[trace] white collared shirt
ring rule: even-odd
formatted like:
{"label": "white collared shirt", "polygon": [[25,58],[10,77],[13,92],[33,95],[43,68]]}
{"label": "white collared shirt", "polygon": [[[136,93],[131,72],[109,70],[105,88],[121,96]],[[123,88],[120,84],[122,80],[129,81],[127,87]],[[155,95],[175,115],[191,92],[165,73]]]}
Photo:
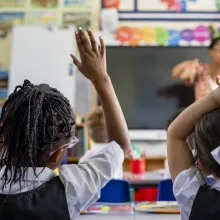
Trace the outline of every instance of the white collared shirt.
{"label": "white collared shirt", "polygon": [[[60,167],[59,172],[59,176],[61,180],[64,185],[68,206],[69,212],[71,219],[79,215],[80,211],[85,209],[89,206],[94,203],[99,199],[100,195],[100,190],[113,178],[115,173],[122,165],[124,158],[124,154],[122,150],[116,142],[112,142],[96,151],[96,154],[93,154],[87,157],[86,160],[81,161],[78,165],[64,165]],[[48,168],[45,168],[42,173],[42,168],[38,167],[35,173],[40,175],[36,178],[34,175],[32,167],[28,169],[25,175],[25,181],[21,181],[21,189],[19,183],[13,184],[10,191],[10,184],[6,185],[6,187],[2,192],[3,181],[1,180],[5,167],[0,171],[0,194],[14,194],[28,191],[33,189],[39,186],[45,182],[50,180],[56,176],[54,172]]]}
{"label": "white collared shirt", "polygon": [[[193,167],[187,170],[182,171],[176,178],[173,185],[173,191],[176,199],[179,205],[181,212],[181,220],[188,220],[190,216],[194,201],[196,197],[200,187],[207,183],[206,182],[205,179],[207,179],[207,176],[201,172],[196,166]],[[211,189],[214,189],[220,191],[220,179],[216,179],[211,186]]]}
{"label": "white collared shirt", "polygon": [[213,80],[209,75],[208,77],[208,82],[210,87],[212,91],[218,88],[218,86],[214,80],[213,82]]}
{"label": "white collared shirt", "polygon": [[[82,161],[87,160],[87,158],[92,156],[96,154],[96,152],[100,150],[100,148],[102,148],[106,146],[106,144],[104,143],[95,143],[91,145],[91,149],[89,150],[81,157],[79,162],[84,162]],[[123,179],[123,166],[122,166],[119,168],[118,169],[114,175],[114,177],[112,178],[117,179]]]}

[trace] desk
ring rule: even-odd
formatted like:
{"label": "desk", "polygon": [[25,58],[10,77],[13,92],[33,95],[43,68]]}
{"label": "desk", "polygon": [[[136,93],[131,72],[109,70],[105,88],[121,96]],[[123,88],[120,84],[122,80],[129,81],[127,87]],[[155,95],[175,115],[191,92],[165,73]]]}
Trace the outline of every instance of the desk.
{"label": "desk", "polygon": [[163,179],[163,178],[158,171],[155,171],[151,172],[147,172],[143,174],[132,174],[129,172],[124,172],[125,179],[128,179],[130,181],[132,188],[151,188],[158,187],[159,182]]}
{"label": "desk", "polygon": [[77,218],[77,220],[110,220],[114,219],[119,220],[180,220],[180,215],[176,214],[156,214],[136,213],[133,215],[82,215]]}

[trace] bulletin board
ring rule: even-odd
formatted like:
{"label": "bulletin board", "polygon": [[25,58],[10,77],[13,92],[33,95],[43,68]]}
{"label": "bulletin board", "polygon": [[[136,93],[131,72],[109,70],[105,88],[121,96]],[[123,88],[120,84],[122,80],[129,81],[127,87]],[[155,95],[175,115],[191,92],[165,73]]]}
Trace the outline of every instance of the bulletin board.
{"label": "bulletin board", "polygon": [[[73,25],[76,26],[80,26],[84,29],[90,27],[94,30],[97,30],[99,25],[98,22],[99,14],[100,6],[101,8],[100,0],[0,0],[0,112],[3,103],[7,97],[8,77],[11,66],[11,58],[12,42],[13,38],[12,33],[12,27],[19,25],[27,25],[55,27],[64,27]],[[92,7],[95,5],[97,7]]]}
{"label": "bulletin board", "polygon": [[95,11],[99,10],[99,7],[93,8],[92,5],[96,3],[98,7],[97,0],[0,0],[0,42],[1,48],[5,49],[0,51],[0,70],[4,69],[9,69],[10,62],[11,40],[11,34],[12,28],[16,25],[39,25],[58,26],[72,26],[70,25],[80,26],[84,28],[92,27],[93,29],[97,29],[97,22],[93,22],[94,18],[97,20],[98,13]]}
{"label": "bulletin board", "polygon": [[[209,46],[211,38],[220,36],[220,28],[219,24],[220,18],[220,0],[154,0],[150,1],[144,0],[114,0],[118,2],[118,7],[119,27],[116,33],[116,40],[121,44],[129,44],[135,46],[139,45],[160,46]],[[108,0],[102,0],[102,7],[106,8]]]}
{"label": "bulletin board", "polygon": [[120,21],[165,21],[163,22],[172,21],[188,21],[193,22],[197,21],[210,22],[215,22],[220,21],[220,1],[216,0],[154,0],[150,2],[145,0],[120,0],[119,8],[119,17]]}
{"label": "bulletin board", "polygon": [[218,1],[214,0],[155,0],[148,2],[150,1],[142,0],[120,0],[120,4],[119,9],[121,11],[131,11],[135,12],[136,11],[140,11],[145,12],[143,11],[150,12],[164,12],[168,10],[171,11],[176,11],[181,5],[185,12],[218,12],[218,8],[217,7]]}

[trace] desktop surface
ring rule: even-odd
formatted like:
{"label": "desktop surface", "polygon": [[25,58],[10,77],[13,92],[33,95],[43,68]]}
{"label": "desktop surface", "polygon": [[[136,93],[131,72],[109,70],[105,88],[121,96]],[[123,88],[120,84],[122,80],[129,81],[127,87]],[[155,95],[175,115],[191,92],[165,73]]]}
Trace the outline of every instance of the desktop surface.
{"label": "desktop surface", "polygon": [[77,220],[110,220],[114,219],[121,220],[158,220],[180,220],[180,215],[178,214],[157,214],[143,213],[135,212],[135,214],[133,215],[96,215],[82,215],[77,218]]}

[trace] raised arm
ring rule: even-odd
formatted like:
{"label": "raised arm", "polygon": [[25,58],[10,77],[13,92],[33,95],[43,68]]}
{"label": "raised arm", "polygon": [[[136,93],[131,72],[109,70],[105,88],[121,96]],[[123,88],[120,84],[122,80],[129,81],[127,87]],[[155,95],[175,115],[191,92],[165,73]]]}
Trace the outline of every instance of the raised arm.
{"label": "raised arm", "polygon": [[[167,142],[168,148],[168,159],[169,167],[172,179],[174,181],[177,175],[184,170],[188,169],[192,166],[193,158],[191,151],[188,146],[186,141],[188,136],[191,132],[197,120],[198,120],[205,114],[219,107],[220,99],[220,88],[219,88],[212,92],[208,95],[196,102],[187,108],[170,126],[168,130],[168,138]],[[218,85],[220,85],[220,80],[218,76],[217,81]]]}
{"label": "raised arm", "polygon": [[188,84],[193,84],[195,81],[197,76],[202,70],[202,66],[200,64],[198,59],[193,59],[195,60],[190,60],[184,61],[178,64],[173,68],[172,72],[172,76],[178,78],[182,79],[183,80]]}
{"label": "raised arm", "polygon": [[108,137],[109,141],[116,141],[120,145],[124,152],[126,154],[130,148],[130,142],[127,125],[116,95],[112,84],[110,78],[107,73],[105,61],[106,59],[105,47],[104,42],[102,38],[100,38],[100,49],[98,49],[95,39],[92,32],[88,29],[88,34],[90,39],[90,43],[80,27],[76,33],[76,38],[78,49],[80,54],[81,62],[73,55],[71,55],[74,63],[78,68],[81,73],[92,82],[99,96],[103,108]]}

